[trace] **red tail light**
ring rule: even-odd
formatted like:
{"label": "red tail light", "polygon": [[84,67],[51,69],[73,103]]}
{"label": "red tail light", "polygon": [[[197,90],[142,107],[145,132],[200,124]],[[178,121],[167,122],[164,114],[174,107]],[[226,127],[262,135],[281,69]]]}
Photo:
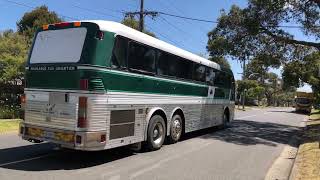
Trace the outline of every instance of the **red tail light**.
{"label": "red tail light", "polygon": [[87,121],[87,97],[79,97],[78,110],[78,120],[77,127],[80,128],[86,128],[88,124]]}
{"label": "red tail light", "polygon": [[80,79],[80,90],[88,90],[88,79]]}
{"label": "red tail light", "polygon": [[59,23],[55,23],[54,26],[60,28],[66,27],[71,25],[71,23],[69,22],[63,22]]}
{"label": "red tail light", "polygon": [[25,94],[24,94],[20,96],[20,102],[21,104],[25,104],[26,102],[26,98]]}
{"label": "red tail light", "polygon": [[100,142],[106,142],[106,135],[104,133],[102,136],[101,134]]}
{"label": "red tail light", "polygon": [[99,30],[98,32],[97,30],[96,37],[96,38],[100,40],[104,39],[104,32]]}
{"label": "red tail light", "polygon": [[26,99],[26,95],[24,94],[20,96],[21,109],[20,114],[20,118],[24,120],[25,118],[25,113]]}

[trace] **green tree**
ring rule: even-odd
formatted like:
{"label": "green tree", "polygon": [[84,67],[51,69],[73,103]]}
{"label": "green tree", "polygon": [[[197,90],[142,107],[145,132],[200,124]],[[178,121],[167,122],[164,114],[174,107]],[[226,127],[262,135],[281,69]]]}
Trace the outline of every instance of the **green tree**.
{"label": "green tree", "polygon": [[[125,25],[134,29],[139,30],[139,21],[132,17],[127,17],[123,19],[121,23]],[[147,34],[153,37],[155,37],[157,36],[153,33],[147,30],[142,31],[146,34]]]}
{"label": "green tree", "polygon": [[226,68],[229,68],[230,70],[231,67],[229,63],[226,58],[219,56],[221,57],[211,57],[208,59],[219,64],[220,65],[221,65]]}
{"label": "green tree", "polygon": [[[238,60],[254,61],[248,65],[247,76],[255,72],[258,76],[252,76],[253,79],[260,80],[262,85],[265,79],[269,81],[275,81],[273,75],[269,76],[267,69],[270,67],[279,67],[281,63],[284,67],[283,78],[285,82],[291,78],[289,69],[295,68],[295,74],[292,82],[300,83],[312,81],[314,84],[318,82],[314,75],[311,76],[310,73],[303,73],[303,69],[300,64],[308,64],[313,67],[316,66],[315,62],[302,62],[309,58],[304,58],[320,51],[320,45],[319,41],[312,41],[297,39],[288,31],[282,26],[285,24],[294,24],[301,27],[300,30],[307,36],[311,36],[320,39],[320,2],[317,0],[301,0],[297,1],[277,0],[248,0],[248,6],[243,8],[233,5],[228,12],[222,10],[221,16],[218,19],[218,24],[212,31],[207,34],[209,38],[207,48],[209,52],[210,56],[228,56]],[[271,99],[275,92],[280,92],[279,87],[273,86],[274,84],[270,82],[264,86],[266,90],[266,95],[268,99],[268,104],[271,104]],[[315,85],[314,90],[318,89]]]}
{"label": "green tree", "polygon": [[319,94],[320,90],[320,52],[315,52],[311,54],[304,57],[302,61],[297,60],[289,62],[285,65],[283,71],[282,75],[284,80],[284,86],[285,88],[296,87],[302,86],[304,83],[308,83],[312,88],[317,99],[320,103],[320,98]]}
{"label": "green tree", "polygon": [[58,16],[54,11],[49,11],[48,7],[44,5],[39,7],[38,7],[33,10],[30,12],[25,13],[23,16],[17,23],[18,32],[23,35],[27,37],[28,42],[31,43],[31,41],[34,35],[36,30],[46,24],[50,24],[57,23],[63,21],[63,19]]}
{"label": "green tree", "polygon": [[265,88],[258,85],[258,86],[251,88],[247,91],[247,96],[252,99],[257,99],[258,101],[259,106],[260,104],[260,102],[263,97],[265,92]]}
{"label": "green tree", "polygon": [[24,65],[25,61],[28,51],[27,43],[26,42],[26,38],[23,36],[13,32],[12,30],[11,30],[3,32],[0,36],[0,83],[5,84],[15,79],[23,80]]}
{"label": "green tree", "polygon": [[11,30],[0,33],[0,106],[6,106],[7,110],[9,107],[10,109],[17,107],[18,103],[19,103],[18,98],[19,94],[23,93],[23,83],[25,59],[26,59],[28,51],[27,41],[25,37]]}

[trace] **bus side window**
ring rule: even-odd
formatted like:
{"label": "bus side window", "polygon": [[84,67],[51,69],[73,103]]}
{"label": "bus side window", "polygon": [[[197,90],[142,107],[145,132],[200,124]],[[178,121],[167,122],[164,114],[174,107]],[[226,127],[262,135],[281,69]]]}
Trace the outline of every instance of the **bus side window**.
{"label": "bus side window", "polygon": [[214,81],[214,85],[219,87],[223,88],[225,87],[225,83],[228,83],[224,81],[226,80],[225,77],[225,72],[221,71],[219,71],[218,73],[217,71],[216,77]]}
{"label": "bus side window", "polygon": [[221,88],[216,88],[215,91],[214,98],[221,99],[225,99],[226,97],[225,91]]}
{"label": "bus side window", "polygon": [[184,59],[179,57],[175,60],[177,61],[176,76],[179,78],[187,79],[188,80],[192,79],[192,64],[193,66],[192,62],[186,59]]}
{"label": "bus side window", "polygon": [[216,71],[212,68],[207,67],[206,70],[206,81],[209,85],[213,86],[214,85],[214,81],[216,77]]}
{"label": "bus side window", "polygon": [[115,44],[113,49],[113,53],[111,61],[111,67],[117,69],[126,69],[127,67],[127,60],[126,62],[127,56],[127,52],[128,40],[120,36],[117,36],[116,39]]}
{"label": "bus side window", "polygon": [[166,53],[161,51],[158,51],[158,56],[157,60],[158,58],[157,65],[157,74],[159,75],[163,75],[168,76],[169,74],[169,70],[168,66],[169,62],[168,63],[169,59],[168,56],[170,56]]}
{"label": "bus side window", "polygon": [[155,72],[155,57],[156,53],[155,49],[134,42],[130,42],[129,49],[129,54],[128,63],[130,70],[135,71],[139,72],[137,73],[148,74],[154,74]]}
{"label": "bus side window", "polygon": [[195,64],[193,70],[193,80],[204,82],[205,82],[205,68],[206,70],[205,66],[199,64]]}

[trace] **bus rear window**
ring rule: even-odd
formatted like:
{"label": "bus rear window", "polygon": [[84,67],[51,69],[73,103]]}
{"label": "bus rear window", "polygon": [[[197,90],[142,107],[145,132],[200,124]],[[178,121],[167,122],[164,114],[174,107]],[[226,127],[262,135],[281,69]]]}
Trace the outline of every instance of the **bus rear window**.
{"label": "bus rear window", "polygon": [[67,28],[69,29],[54,30],[42,31],[37,34],[31,55],[30,60],[30,64],[41,63],[77,63],[80,59],[82,50],[87,32],[87,28]]}

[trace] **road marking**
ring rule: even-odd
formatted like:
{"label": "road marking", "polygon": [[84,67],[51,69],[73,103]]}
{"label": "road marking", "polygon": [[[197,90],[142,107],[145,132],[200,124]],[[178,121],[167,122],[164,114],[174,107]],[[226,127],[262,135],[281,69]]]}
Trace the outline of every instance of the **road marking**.
{"label": "road marking", "polygon": [[0,164],[0,168],[1,167],[14,164],[25,162],[39,159],[43,158],[54,155],[52,154],[46,154],[48,155],[44,155],[31,158],[20,160],[15,161],[6,163]]}
{"label": "road marking", "polygon": [[264,112],[266,113],[262,113],[265,114],[269,114],[273,112]]}
{"label": "road marking", "polygon": [[253,117],[258,116],[256,115],[251,115],[249,116],[245,116],[237,118],[235,119],[241,119]]}

